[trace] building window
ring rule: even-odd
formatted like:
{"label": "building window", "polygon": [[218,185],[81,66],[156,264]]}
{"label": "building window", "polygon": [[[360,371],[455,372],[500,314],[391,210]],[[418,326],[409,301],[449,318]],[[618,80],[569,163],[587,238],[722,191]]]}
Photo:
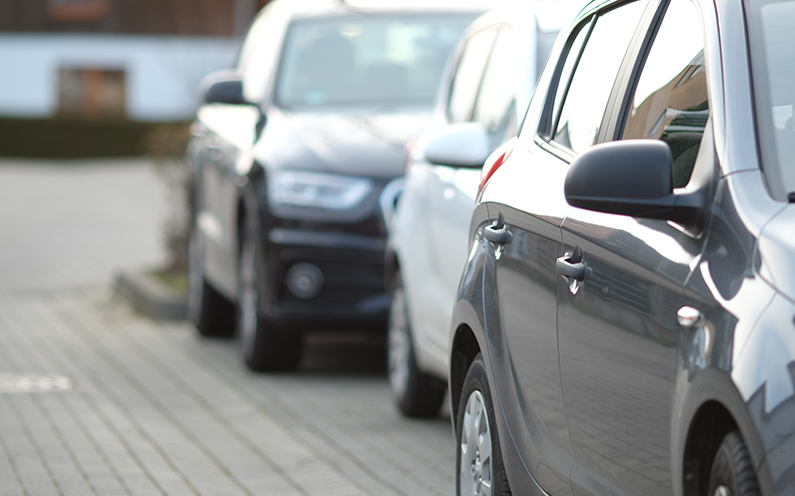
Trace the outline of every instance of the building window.
{"label": "building window", "polygon": [[112,70],[89,68],[64,68],[59,71],[59,113],[63,115],[93,117],[119,118],[125,116],[126,87],[124,70]]}
{"label": "building window", "polygon": [[108,14],[110,10],[110,0],[47,0],[47,14],[50,20],[58,22],[95,22],[104,19]]}

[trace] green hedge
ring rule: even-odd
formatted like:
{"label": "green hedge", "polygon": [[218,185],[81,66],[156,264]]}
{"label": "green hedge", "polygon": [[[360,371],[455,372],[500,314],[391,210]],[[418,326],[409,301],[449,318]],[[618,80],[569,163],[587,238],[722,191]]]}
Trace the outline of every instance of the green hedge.
{"label": "green hedge", "polygon": [[123,120],[95,120],[58,117],[60,118],[45,119],[0,118],[0,156],[24,158],[73,158],[128,157],[162,153],[162,140],[175,141],[167,146],[169,150],[183,150],[187,140],[189,123],[181,122],[139,122]]}

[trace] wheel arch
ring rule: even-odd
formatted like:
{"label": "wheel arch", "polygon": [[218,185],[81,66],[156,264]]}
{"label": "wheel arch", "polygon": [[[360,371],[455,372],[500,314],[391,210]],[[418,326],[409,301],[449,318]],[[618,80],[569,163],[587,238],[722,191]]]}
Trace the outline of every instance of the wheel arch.
{"label": "wheel arch", "polygon": [[771,494],[772,480],[765,463],[765,448],[749,408],[754,398],[744,399],[728,372],[714,368],[710,368],[702,371],[680,391],[681,404],[674,411],[674,433],[676,439],[673,452],[674,462],[672,475],[677,483],[674,493],[684,496],[703,496],[707,494],[711,467],[721,442],[729,432],[738,431],[748,449],[763,494]]}
{"label": "wheel arch", "polygon": [[481,348],[476,336],[472,329],[466,324],[460,324],[456,330],[452,341],[450,357],[449,390],[452,414],[451,419],[457,419],[459,402],[462,391],[464,379],[470,366],[477,356],[481,352]]}

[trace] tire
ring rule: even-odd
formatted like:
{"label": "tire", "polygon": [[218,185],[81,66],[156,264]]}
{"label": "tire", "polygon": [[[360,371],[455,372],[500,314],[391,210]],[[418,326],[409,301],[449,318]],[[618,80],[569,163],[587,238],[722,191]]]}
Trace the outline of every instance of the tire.
{"label": "tire", "polygon": [[756,474],[745,444],[739,432],[735,430],[725,436],[717,452],[712,466],[709,483],[708,496],[760,496],[760,491]]}
{"label": "tire", "polygon": [[457,453],[456,462],[457,471],[456,480],[457,496],[510,496],[511,492],[507,478],[496,425],[492,398],[482,357],[479,353],[470,367],[464,380],[462,393],[457,411],[456,426]]}
{"label": "tire", "polygon": [[203,266],[203,249],[201,236],[194,222],[190,232],[188,251],[188,275],[189,283],[188,306],[188,319],[195,327],[200,335],[207,337],[231,337],[234,333],[235,326],[234,319],[234,305],[205,280]]}
{"label": "tire", "polygon": [[287,371],[295,369],[300,359],[302,346],[302,335],[298,332],[289,332],[259,314],[259,291],[257,263],[257,245],[252,230],[244,221],[241,227],[241,248],[238,261],[238,296],[236,324],[243,360],[250,369],[256,371]]}
{"label": "tire", "polygon": [[436,417],[444,401],[444,395],[447,385],[438,379],[423,372],[417,367],[409,319],[408,306],[399,270],[393,278],[390,290],[389,327],[388,348],[389,384],[392,389],[392,394],[401,413],[407,417]]}

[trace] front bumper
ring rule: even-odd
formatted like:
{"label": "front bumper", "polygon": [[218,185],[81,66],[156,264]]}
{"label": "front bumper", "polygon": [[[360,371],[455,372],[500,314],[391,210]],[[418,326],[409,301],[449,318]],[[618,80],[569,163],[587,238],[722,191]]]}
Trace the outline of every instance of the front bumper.
{"label": "front bumper", "polygon": [[[268,231],[262,242],[267,286],[264,290],[265,298],[260,298],[260,312],[269,319],[291,327],[300,327],[305,330],[348,329],[385,330],[386,325],[388,301],[383,282],[385,242],[383,238],[341,232],[282,227],[274,227]],[[323,287],[315,297],[302,298],[292,293],[287,283],[287,272],[298,263],[309,263],[319,268],[323,275]]]}

